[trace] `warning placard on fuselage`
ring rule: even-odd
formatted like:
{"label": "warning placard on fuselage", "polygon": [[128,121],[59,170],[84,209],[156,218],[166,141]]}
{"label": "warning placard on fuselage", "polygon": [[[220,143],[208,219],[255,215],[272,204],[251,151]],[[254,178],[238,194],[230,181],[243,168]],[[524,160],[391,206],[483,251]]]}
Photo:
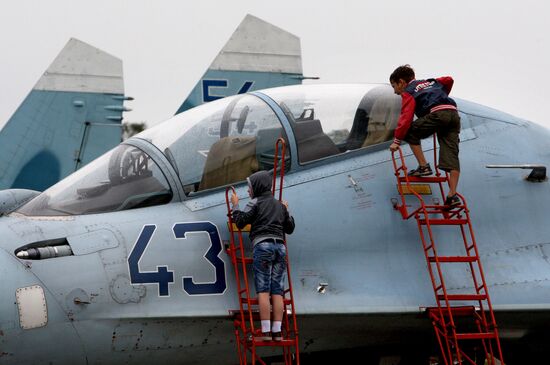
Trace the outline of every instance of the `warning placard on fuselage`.
{"label": "warning placard on fuselage", "polygon": [[432,193],[431,186],[428,184],[411,184],[410,186],[411,190],[405,185],[401,185],[401,186],[397,185],[397,189],[400,194],[411,195],[412,195],[414,190],[417,194],[424,195],[431,195]]}

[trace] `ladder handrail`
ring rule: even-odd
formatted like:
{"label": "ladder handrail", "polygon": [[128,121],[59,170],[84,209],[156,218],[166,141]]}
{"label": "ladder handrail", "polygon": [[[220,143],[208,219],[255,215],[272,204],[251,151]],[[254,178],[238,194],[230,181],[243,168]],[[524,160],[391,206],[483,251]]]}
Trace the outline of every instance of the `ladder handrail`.
{"label": "ladder handrail", "polygon": [[[234,236],[232,214],[232,209],[229,200],[229,190],[236,195],[236,190],[232,185],[226,188],[225,194],[228,217],[230,236],[230,247],[232,256],[232,260],[234,260],[237,285],[239,300],[239,304],[241,316],[244,316],[244,310],[241,298],[241,290],[240,280],[237,267],[236,247],[234,243]],[[246,267],[244,249],[241,230],[237,227],[238,231],[241,269],[243,270],[243,277],[245,288],[245,290],[249,290],[248,276]],[[250,296],[246,296],[249,315],[249,319],[251,331],[254,332],[254,323],[252,313],[250,309],[251,305]],[[244,323],[245,318],[241,318],[241,325],[243,332],[246,332],[246,327]]]}
{"label": "ladder handrail", "polygon": [[[455,324],[454,317],[451,304],[444,281],[440,258],[437,253],[435,241],[432,230],[430,214],[441,214],[445,218],[439,220],[438,224],[444,225],[461,220],[460,228],[467,256],[476,259],[468,262],[476,293],[484,296],[476,299],[479,304],[479,313],[475,312],[474,317],[479,333],[489,332],[493,334],[496,345],[497,354],[502,362],[502,353],[497,326],[477,246],[467,203],[463,195],[457,193],[462,203],[455,209],[445,209],[440,205],[426,205],[422,196],[412,189],[411,180],[408,175],[403,152],[400,146],[396,151],[391,151],[393,166],[398,185],[398,189],[401,199],[401,206],[395,199],[394,208],[400,212],[403,219],[408,219],[414,216],[417,222],[432,283],[436,300],[438,317],[432,311],[430,313],[445,364],[452,364],[452,351],[456,356],[458,361],[464,360],[474,364],[476,363],[459,347],[457,330]],[[408,192],[413,194],[419,203],[419,207],[409,213],[407,207],[403,185],[407,187]],[[494,354],[492,341],[488,338],[479,337],[482,341],[486,356],[491,358],[489,364],[494,365]],[[445,198],[442,182],[449,182],[449,175],[447,171],[444,179],[425,181],[439,184],[441,195],[444,200]],[[437,164],[436,137],[434,133],[434,166],[437,178],[441,176]],[[426,240],[424,236],[423,225],[425,225],[429,238],[429,246],[426,245]],[[469,244],[464,225],[468,225],[471,242]],[[433,262],[436,266],[436,271],[439,278],[436,284]],[[440,335],[445,338],[446,350],[443,346]],[[489,311],[490,321],[487,321],[485,309]],[[448,326],[451,330],[452,336],[447,335]],[[477,275],[474,267],[477,262]],[[447,316],[447,320],[444,316],[444,308]],[[470,254],[473,248],[475,254]],[[448,261],[444,262],[459,262],[461,261]],[[400,160],[400,166],[396,161]],[[441,301],[445,302],[443,307]]]}
{"label": "ladder handrail", "polygon": [[391,151],[393,164],[396,178],[399,179],[400,175],[399,171],[403,171],[406,185],[408,190],[413,193],[418,200],[421,206],[416,210],[409,214],[408,213],[406,207],[405,195],[400,192],[402,203],[403,211],[401,211],[404,218],[408,219],[419,212],[418,211],[422,210],[427,217],[426,208],[424,201],[420,195],[416,191],[412,189],[409,177],[407,173],[407,168],[404,161],[404,154],[400,146],[397,151],[399,152],[399,160],[402,162],[400,167],[397,166],[395,155],[395,151]]}
{"label": "ladder handrail", "polygon": [[[240,328],[244,337],[240,337],[239,330],[235,330],[238,351],[241,365],[247,364],[246,353],[251,351],[252,364],[258,363],[266,365],[256,351],[256,346],[266,346],[266,344],[257,344],[253,338],[249,340],[249,335],[255,336],[256,331],[254,327],[253,306],[250,291],[246,262],[249,258],[245,257],[244,246],[242,236],[242,232],[238,227],[235,232],[230,203],[229,192],[236,194],[236,190],[232,185],[226,188],[225,195],[230,235],[230,246],[229,251],[236,275],[239,304],[240,321],[234,320],[235,328]],[[291,350],[294,346],[295,362],[299,365],[299,339],[290,268],[288,249],[285,259],[287,268],[288,288],[283,293],[283,302],[284,314],[283,319],[285,324],[284,328],[287,338],[282,343],[276,342],[267,346],[283,346],[283,358],[286,364],[293,364],[293,359]],[[282,202],[282,197],[284,182],[285,160],[286,142],[280,137],[275,144],[272,193],[275,198],[277,178],[279,148],[281,148],[281,164],[279,186],[279,201]],[[246,294],[246,301],[247,306],[245,310],[242,294]],[[235,234],[237,234],[239,242],[239,248],[235,244]],[[250,330],[248,330],[245,322],[250,322]],[[282,238],[287,248],[286,235]],[[244,289],[241,285],[241,275],[244,282]],[[239,275],[239,263],[243,274]],[[287,295],[291,296],[289,301],[284,299]],[[287,308],[289,303],[291,307],[290,314]],[[244,310],[248,311],[248,318],[246,318]],[[240,253],[240,257],[237,257],[237,249]]]}
{"label": "ladder handrail", "polygon": [[[450,320],[450,328],[455,338],[456,330],[456,326],[454,320],[446,286],[442,279],[443,275],[441,265],[434,242],[433,234],[429,220],[429,217],[424,200],[411,186],[410,180],[408,175],[403,153],[400,146],[398,149],[407,188],[409,192],[412,192],[420,203],[420,207],[405,217],[408,219],[413,216],[414,216],[418,224],[418,228],[422,233],[422,228],[419,219],[419,215],[422,214],[425,218],[431,249],[435,258],[435,262],[439,279],[439,286],[443,293],[445,301],[445,306],[443,307],[437,297],[437,293],[438,289],[434,275],[433,270],[428,270],[431,278],[432,284],[436,298],[436,302],[440,317],[441,318],[444,316],[443,311],[445,310]],[[407,212],[404,194],[400,193],[402,200],[405,214]],[[428,252],[424,249],[424,255],[428,263]],[[442,328],[441,332],[447,335],[447,328]],[[391,159],[395,161],[393,152]],[[421,235],[422,242],[424,240],[423,233]],[[396,170],[396,177],[399,178],[398,172]],[[455,339],[455,346],[459,346]],[[447,356],[451,357],[449,352]]]}
{"label": "ladder handrail", "polygon": [[278,200],[282,202],[283,181],[284,177],[285,165],[285,159],[286,143],[283,138],[278,138],[275,145],[274,162],[273,173],[272,190],[272,194],[275,198],[276,184],[277,173],[278,165],[278,157],[279,143],[281,143],[281,171],[279,185],[279,196]]}
{"label": "ladder handrail", "polygon": [[[284,185],[285,163],[286,141],[282,138],[278,138],[276,142],[274,161],[273,176],[273,181],[272,192],[274,196],[276,190],[275,185],[277,172],[278,160],[278,156],[279,144],[281,144],[281,164],[279,184],[279,196],[278,200],[282,203],[282,196]],[[291,269],[289,257],[288,248],[286,240],[286,235],[284,235],[284,243],[287,248],[286,260],[288,284],[289,288],[287,290],[290,296],[291,304],[291,308],[293,319],[293,330],[296,340],[298,340],[298,332],[294,299],[292,282],[291,277]],[[287,318],[288,321],[288,315]]]}
{"label": "ladder handrail", "polygon": [[[437,268],[438,276],[442,279],[442,271],[441,264],[438,257],[436,248],[435,248],[431,226],[429,222],[429,216],[426,205],[423,198],[412,188],[410,179],[407,173],[407,167],[404,160],[404,156],[401,146],[398,150],[401,167],[397,166],[395,155],[395,151],[391,151],[392,155],[392,160],[397,180],[399,184],[400,171],[403,171],[407,188],[409,192],[412,192],[420,204],[420,207],[413,211],[409,214],[407,210],[405,196],[402,191],[402,188],[399,192],[401,197],[402,203],[400,211],[404,219],[408,219],[414,216],[417,221],[418,229],[422,230],[419,215],[423,215],[425,219],[429,237],[431,249],[434,251],[435,263]],[[451,308],[445,283],[439,280],[439,284],[443,293],[446,303],[445,308],[451,322],[451,329],[454,333],[456,326],[451,312]],[[435,278],[432,270],[428,270],[432,282],[432,286],[435,294],[438,291]],[[436,295],[436,302],[440,317],[443,317],[443,309],[440,302],[437,299],[437,293]],[[424,253],[427,263],[428,261],[428,252],[424,249]],[[447,329],[443,327],[443,332],[446,333]],[[423,234],[420,238],[424,241]],[[435,135],[434,137],[434,144],[435,142]]]}
{"label": "ladder handrail", "polygon": [[[431,243],[434,242],[429,216],[426,205],[422,196],[412,189],[410,179],[407,173],[407,168],[404,159],[404,155],[400,146],[397,151],[399,152],[399,159],[401,162],[401,167],[397,166],[395,155],[395,151],[391,151],[392,155],[392,160],[397,180],[399,181],[400,174],[399,171],[403,171],[407,188],[416,197],[420,204],[420,207],[408,214],[406,206],[405,196],[400,189],[400,194],[402,201],[402,207],[400,210],[404,219],[408,219],[414,216],[418,221],[420,214],[424,216]],[[453,318],[450,314],[451,310],[449,303],[447,290],[445,285],[442,281],[440,284],[445,299],[447,312],[448,312],[451,319],[451,325],[453,329],[455,326]],[[441,267],[435,246],[432,243],[432,249],[434,252],[435,261],[439,275],[442,277],[442,271]],[[435,282],[431,270],[429,270],[434,288],[434,292],[436,290]],[[436,157],[436,152],[435,143],[436,137],[434,133],[434,161]],[[440,174],[437,166],[434,162],[434,168],[436,169],[436,176]],[[464,203],[465,202],[464,198],[461,194],[460,197]],[[424,252],[427,260],[428,260],[428,255],[426,251]],[[441,183],[438,183],[442,191]],[[441,312],[441,308],[438,301],[438,305]],[[444,196],[443,191],[442,192],[442,196]],[[419,222],[419,229],[421,229]],[[440,314],[442,317],[442,312]]]}

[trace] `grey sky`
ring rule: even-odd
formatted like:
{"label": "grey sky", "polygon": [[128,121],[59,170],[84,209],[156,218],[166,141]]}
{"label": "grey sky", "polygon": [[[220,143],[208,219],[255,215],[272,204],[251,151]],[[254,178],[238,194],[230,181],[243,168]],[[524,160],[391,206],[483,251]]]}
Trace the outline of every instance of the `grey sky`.
{"label": "grey sky", "polygon": [[48,1],[4,0],[0,17],[0,81],[0,126],[7,121],[70,37],[74,37],[123,59],[126,94],[137,99],[126,104],[134,110],[124,116],[127,121],[147,121],[150,126],[172,116],[246,14],[250,13],[301,37],[304,75],[321,77],[321,82],[386,82],[391,71],[400,64],[409,63],[415,68],[418,77],[451,75],[456,79],[452,95],[496,108],[550,127],[549,105],[550,65],[550,6],[547,1],[524,0],[520,1],[474,0],[451,1],[437,0],[367,0],[330,2],[286,0],[270,1],[248,0],[214,1],[188,1],[104,0],[86,1],[52,0]]}

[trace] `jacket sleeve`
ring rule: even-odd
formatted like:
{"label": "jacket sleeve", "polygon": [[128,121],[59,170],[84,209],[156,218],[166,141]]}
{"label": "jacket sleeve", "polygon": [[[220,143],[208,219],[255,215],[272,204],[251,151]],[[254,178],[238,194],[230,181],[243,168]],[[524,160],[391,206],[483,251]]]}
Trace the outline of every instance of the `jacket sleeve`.
{"label": "jacket sleeve", "polygon": [[256,205],[254,200],[249,202],[246,206],[242,212],[237,205],[232,212],[232,219],[236,226],[240,229],[244,228],[247,224],[251,224],[256,216]]}
{"label": "jacket sleeve", "polygon": [[295,224],[294,219],[290,214],[285,206],[283,206],[284,217],[283,228],[284,233],[288,234],[292,234],[295,228]]}
{"label": "jacket sleeve", "polygon": [[414,116],[415,108],[416,104],[414,98],[408,92],[404,92],[400,95],[402,96],[402,101],[401,112],[398,121],[397,126],[394,133],[394,143],[400,144],[407,134]]}
{"label": "jacket sleeve", "polygon": [[445,89],[445,92],[449,95],[453,86],[454,82],[453,78],[449,76],[446,76],[438,78],[435,80],[437,81],[443,85]]}

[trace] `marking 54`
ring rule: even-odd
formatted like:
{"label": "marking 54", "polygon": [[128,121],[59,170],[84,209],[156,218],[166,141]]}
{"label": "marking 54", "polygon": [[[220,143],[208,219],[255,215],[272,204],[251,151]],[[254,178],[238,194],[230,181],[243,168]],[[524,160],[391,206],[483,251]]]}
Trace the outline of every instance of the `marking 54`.
{"label": "marking 54", "polygon": [[[217,227],[212,222],[192,222],[188,223],[178,223],[173,226],[174,239],[186,239],[187,233],[198,232],[204,232],[208,234],[210,243],[210,247],[204,256],[212,266],[215,272],[215,281],[211,283],[196,283],[192,277],[182,277],[182,287],[185,292],[190,295],[205,295],[222,294],[226,289],[225,264],[219,257],[222,247],[221,241]],[[139,266],[139,262],[151,240],[156,229],[156,225],[145,225],[142,230],[128,258],[128,263],[130,274],[130,279],[132,284],[158,284],[159,290],[159,296],[169,296],[169,284],[174,282],[174,270],[168,270],[168,265],[157,265],[157,271],[140,271]]]}
{"label": "marking 54", "polygon": [[[228,95],[218,95],[212,94],[212,88],[215,88],[221,91],[220,89],[224,89],[228,88],[228,80],[212,80],[206,79],[202,80],[203,102],[208,102],[220,99],[225,97]],[[254,82],[252,81],[245,81],[237,93],[238,94],[243,94],[249,91],[252,86]]]}

